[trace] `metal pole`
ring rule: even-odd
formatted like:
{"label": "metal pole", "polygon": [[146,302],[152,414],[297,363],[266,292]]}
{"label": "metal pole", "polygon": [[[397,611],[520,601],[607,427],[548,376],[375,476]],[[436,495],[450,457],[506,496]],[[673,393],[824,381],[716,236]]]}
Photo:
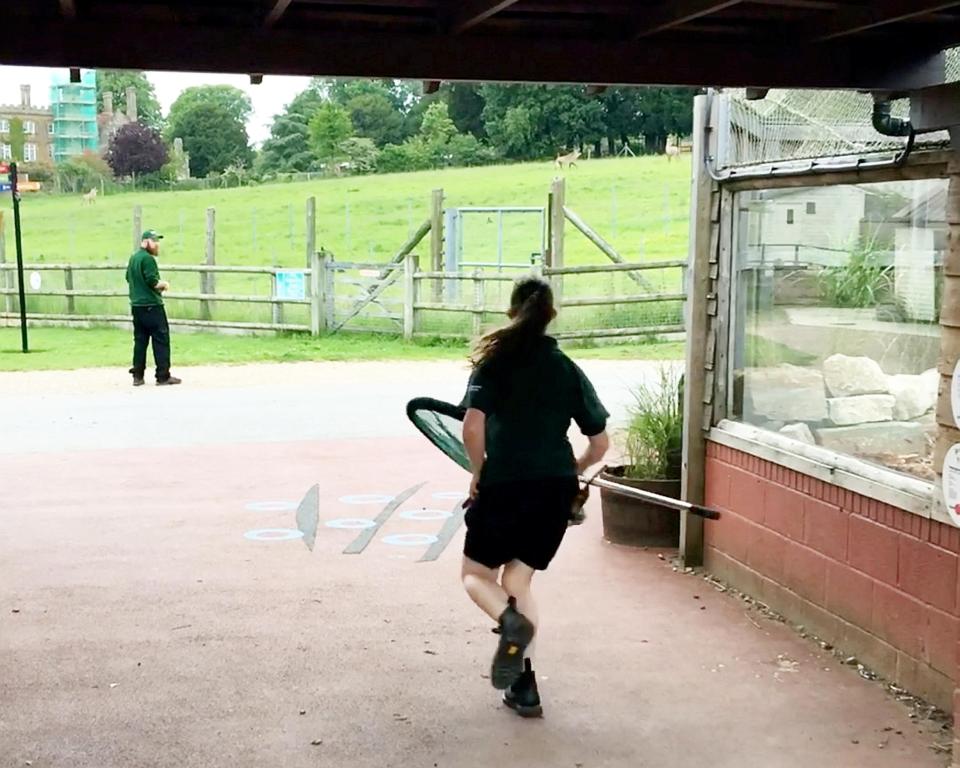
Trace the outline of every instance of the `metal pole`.
{"label": "metal pole", "polygon": [[618,494],[645,501],[680,511],[688,512],[711,519],[718,519],[721,515],[716,510],[682,500],[660,495],[629,486],[609,481],[597,477],[591,480],[584,480],[588,485],[592,485],[609,490]]}
{"label": "metal pole", "polygon": [[22,350],[25,353],[29,352],[28,342],[26,312],[21,230],[20,207],[20,194],[18,190],[17,175],[17,165],[14,161],[10,166],[10,177],[12,193],[16,250],[20,315]]}

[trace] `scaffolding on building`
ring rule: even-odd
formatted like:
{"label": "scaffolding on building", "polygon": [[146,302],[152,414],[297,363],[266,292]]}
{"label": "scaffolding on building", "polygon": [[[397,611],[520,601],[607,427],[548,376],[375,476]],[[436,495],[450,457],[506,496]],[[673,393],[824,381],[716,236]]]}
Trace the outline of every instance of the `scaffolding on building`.
{"label": "scaffolding on building", "polygon": [[83,70],[79,83],[72,83],[66,75],[56,75],[51,86],[50,102],[53,119],[53,160],[59,163],[88,151],[96,153],[99,149],[99,139],[97,119],[96,74],[94,70]]}

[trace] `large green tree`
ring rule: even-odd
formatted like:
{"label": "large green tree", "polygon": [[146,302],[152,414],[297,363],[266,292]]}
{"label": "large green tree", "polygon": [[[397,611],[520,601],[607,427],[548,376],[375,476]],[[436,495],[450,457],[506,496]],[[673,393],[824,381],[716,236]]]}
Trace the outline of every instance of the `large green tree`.
{"label": "large green tree", "polygon": [[128,87],[133,87],[136,94],[138,121],[153,129],[160,129],[163,123],[161,110],[153,85],[143,72],[130,70],[97,70],[96,77],[97,107],[100,112],[103,108],[103,93],[112,92],[114,109],[118,111],[126,108],[126,91]]}
{"label": "large green tree", "polygon": [[324,102],[324,98],[319,88],[312,85],[293,98],[282,114],[275,116],[271,128],[271,135],[264,143],[258,161],[258,167],[262,172],[275,173],[305,172],[312,169],[318,160],[310,144],[309,124],[314,114]]}
{"label": "large green tree", "polygon": [[209,86],[195,86],[185,89],[172,104],[167,120],[165,134],[169,140],[183,136],[181,125],[183,119],[199,107],[217,107],[225,112],[233,122],[245,127],[253,111],[249,96],[243,91],[233,86],[225,85],[213,85]]}
{"label": "large green tree", "polygon": [[317,110],[311,120],[309,125],[311,146],[318,158],[325,162],[332,162],[338,156],[340,144],[352,135],[353,129],[349,114],[345,108],[333,103],[325,103]]}
{"label": "large green tree", "polygon": [[380,148],[388,143],[400,143],[407,137],[404,116],[385,95],[378,93],[365,93],[353,97],[345,105],[357,136],[369,138]]}
{"label": "large green tree", "polygon": [[194,176],[205,177],[211,173],[222,173],[228,166],[240,163],[249,166],[253,159],[245,126],[236,115],[221,104],[201,104],[192,106],[178,115],[175,135],[183,139],[184,148],[190,155],[191,172]]}

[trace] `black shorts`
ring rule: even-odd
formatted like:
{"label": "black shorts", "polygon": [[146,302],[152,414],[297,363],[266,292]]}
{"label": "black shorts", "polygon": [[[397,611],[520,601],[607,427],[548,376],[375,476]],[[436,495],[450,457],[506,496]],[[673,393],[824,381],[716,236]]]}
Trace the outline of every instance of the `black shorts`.
{"label": "black shorts", "polygon": [[535,570],[546,570],[559,548],[567,529],[574,498],[580,489],[576,476],[531,479],[481,487],[477,498],[465,515],[467,531],[464,546],[465,556],[489,568],[497,568],[517,559]]}

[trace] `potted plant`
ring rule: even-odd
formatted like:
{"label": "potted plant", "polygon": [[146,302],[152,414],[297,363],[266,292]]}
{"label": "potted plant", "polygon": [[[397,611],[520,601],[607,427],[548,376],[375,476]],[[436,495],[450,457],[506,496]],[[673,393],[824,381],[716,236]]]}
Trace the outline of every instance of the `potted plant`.
{"label": "potted plant", "polygon": [[[625,437],[625,464],[605,468],[601,476],[608,480],[673,498],[680,498],[683,424],[683,374],[674,367],[663,365],[654,381],[644,383],[634,389],[634,402],[629,411],[629,420]],[[680,516],[676,511],[601,489],[601,505],[604,537],[613,543],[635,546],[679,546]]]}

